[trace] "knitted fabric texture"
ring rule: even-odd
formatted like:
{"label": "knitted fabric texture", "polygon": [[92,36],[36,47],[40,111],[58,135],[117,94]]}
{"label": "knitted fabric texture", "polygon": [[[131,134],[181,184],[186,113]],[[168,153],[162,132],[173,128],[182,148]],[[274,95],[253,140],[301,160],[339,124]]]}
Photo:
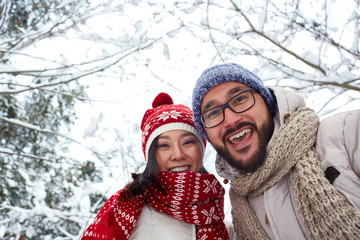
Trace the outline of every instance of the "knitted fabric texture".
{"label": "knitted fabric texture", "polygon": [[84,233],[82,240],[99,239],[111,240],[116,239],[124,240],[129,238],[139,218],[141,212],[146,200],[151,207],[158,211],[166,213],[181,221],[197,225],[197,229],[198,239],[205,240],[228,240],[229,238],[226,227],[223,221],[225,217],[224,210],[224,197],[225,191],[214,175],[210,174],[203,174],[191,172],[178,173],[164,172],[159,173],[158,181],[165,190],[166,195],[153,185],[134,198],[129,198],[126,192],[121,190],[112,196],[105,204],[96,217],[93,222]]}
{"label": "knitted fabric texture", "polygon": [[248,70],[239,65],[232,63],[226,63],[228,64],[216,65],[205,70],[197,81],[195,86],[193,90],[192,100],[193,104],[192,105],[196,127],[198,128],[202,136],[209,141],[208,137],[202,124],[200,120],[201,110],[201,106],[204,95],[211,89],[216,86],[222,83],[227,82],[233,81],[237,82],[242,83],[253,89],[261,95],[268,106],[272,115],[276,110],[276,101],[268,88],[264,84],[262,80],[257,76]]}
{"label": "knitted fabric texture", "polygon": [[190,108],[181,104],[174,105],[172,98],[168,94],[164,93],[159,93],[153,101],[152,106],[153,108],[147,110],[144,115],[142,121],[141,125],[142,135],[142,148],[145,158],[148,159],[149,149],[154,139],[158,136],[165,132],[172,130],[183,130],[188,131],[194,134],[198,139],[204,152],[206,144],[206,140],[202,138],[195,126],[194,121],[193,114]]}
{"label": "knitted fabric texture", "polygon": [[305,108],[301,108],[291,115],[275,136],[273,141],[268,148],[268,156],[264,164],[255,172],[251,175],[237,178],[231,182],[230,197],[232,205],[233,224],[238,237],[244,239],[268,239],[267,235],[263,229],[250,205],[245,196],[256,196],[262,193],[271,187],[287,174],[290,173],[290,178],[298,212],[302,219],[310,235],[311,239],[360,239],[360,214],[336,188],[326,179],[318,161],[314,146],[319,121],[317,116],[311,109]]}

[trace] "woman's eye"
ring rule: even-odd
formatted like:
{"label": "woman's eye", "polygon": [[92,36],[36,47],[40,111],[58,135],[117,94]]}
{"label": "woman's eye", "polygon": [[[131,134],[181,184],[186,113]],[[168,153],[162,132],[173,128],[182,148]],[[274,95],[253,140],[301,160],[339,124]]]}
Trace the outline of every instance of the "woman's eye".
{"label": "woman's eye", "polygon": [[157,148],[162,148],[169,147],[169,144],[163,143],[162,144],[158,144]]}
{"label": "woman's eye", "polygon": [[195,142],[195,140],[188,140],[184,142],[184,145],[190,144],[194,144]]}

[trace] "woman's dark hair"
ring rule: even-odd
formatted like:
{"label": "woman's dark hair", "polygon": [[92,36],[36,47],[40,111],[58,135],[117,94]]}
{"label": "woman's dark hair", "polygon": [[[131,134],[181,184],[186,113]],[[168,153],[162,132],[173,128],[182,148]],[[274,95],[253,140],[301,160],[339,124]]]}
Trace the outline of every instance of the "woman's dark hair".
{"label": "woman's dark hair", "polygon": [[[134,197],[138,195],[144,188],[153,184],[155,184],[161,191],[165,192],[161,185],[156,180],[158,176],[159,170],[156,158],[156,152],[159,136],[154,139],[149,149],[149,158],[146,167],[143,172],[144,173],[132,173],[133,182],[127,184],[124,190],[124,192],[128,193],[130,197]],[[201,170],[200,168],[200,173],[204,174],[208,174],[208,171],[202,166]]]}

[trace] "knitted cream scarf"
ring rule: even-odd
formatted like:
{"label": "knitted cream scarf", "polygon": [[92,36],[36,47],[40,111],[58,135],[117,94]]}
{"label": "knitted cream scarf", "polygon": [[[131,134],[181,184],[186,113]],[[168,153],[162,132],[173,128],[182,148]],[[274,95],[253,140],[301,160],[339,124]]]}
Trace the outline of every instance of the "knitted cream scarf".
{"label": "knitted cream scarf", "polygon": [[336,188],[324,177],[324,173],[320,167],[314,147],[319,120],[315,113],[311,109],[305,108],[301,108],[292,114],[286,121],[274,138],[272,143],[268,147],[268,155],[264,164],[255,172],[248,176],[241,176],[231,182],[230,196],[232,207],[233,223],[239,240],[240,239],[268,239],[268,237],[247,200],[246,196],[256,196],[261,194],[272,186],[289,172],[298,212],[302,219],[312,239],[360,239],[360,214]]}

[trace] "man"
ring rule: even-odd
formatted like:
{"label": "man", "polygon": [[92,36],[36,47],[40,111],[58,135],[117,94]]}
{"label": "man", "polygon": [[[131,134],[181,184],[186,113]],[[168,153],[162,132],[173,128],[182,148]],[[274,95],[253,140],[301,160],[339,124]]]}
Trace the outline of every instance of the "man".
{"label": "man", "polygon": [[285,89],[264,86],[262,80],[238,64],[223,64],[214,66],[204,71],[196,83],[193,93],[193,107],[195,123],[200,132],[213,146],[217,150],[216,168],[219,175],[231,181],[230,195],[234,228],[239,239],[360,239],[360,110],[338,114],[319,123],[317,115],[310,109],[305,107],[304,99],[296,93]]}

